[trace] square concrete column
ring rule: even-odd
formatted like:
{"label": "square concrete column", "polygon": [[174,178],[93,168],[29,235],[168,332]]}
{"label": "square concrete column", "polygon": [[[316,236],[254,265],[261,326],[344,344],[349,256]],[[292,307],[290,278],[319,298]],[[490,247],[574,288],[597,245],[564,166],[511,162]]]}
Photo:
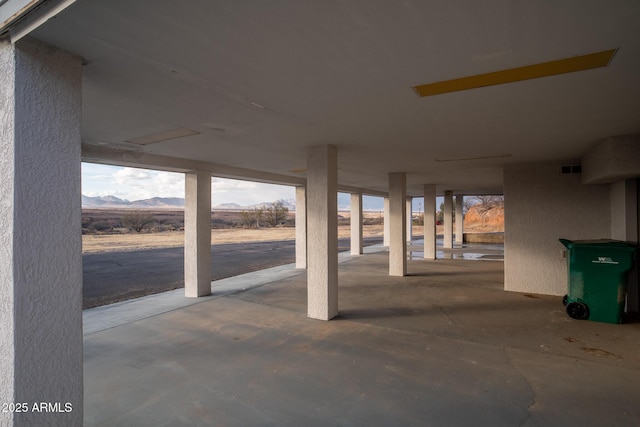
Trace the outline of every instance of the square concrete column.
{"label": "square concrete column", "polygon": [[351,194],[351,202],[350,206],[351,210],[350,227],[351,236],[350,240],[351,252],[352,255],[359,255],[363,253],[363,217],[362,194]]}
{"label": "square concrete column", "polygon": [[637,244],[639,236],[638,223],[638,188],[636,179],[628,179],[611,184],[611,238]]}
{"label": "square concrete column", "polygon": [[[640,190],[637,179],[628,179],[611,184],[610,198],[611,210],[611,238],[635,244],[637,244],[639,239],[639,228],[640,218],[638,215],[638,203],[639,199],[638,194]],[[636,312],[640,311],[640,286],[638,270],[638,262],[630,272],[628,280],[626,308],[627,312]]]}
{"label": "square concrete column", "polygon": [[406,228],[406,238],[408,243],[412,243],[411,242],[413,238],[412,229],[413,229],[412,224],[412,197],[407,197],[406,202],[406,219],[407,223]]}
{"label": "square concrete column", "polygon": [[432,184],[424,185],[424,259],[436,260],[436,186]]}
{"label": "square concrete column", "polygon": [[307,238],[306,193],[306,187],[298,186],[295,191],[296,201],[295,224],[295,240],[296,262],[296,268],[303,269],[307,268]]}
{"label": "square concrete column", "polygon": [[389,275],[394,276],[405,276],[407,272],[407,256],[406,233],[406,173],[389,173],[389,209],[390,213],[389,218],[390,227],[389,252]]}
{"label": "square concrete column", "polygon": [[444,202],[444,248],[453,248],[453,191],[445,191]]}
{"label": "square concrete column", "polygon": [[198,297],[211,295],[211,173],[204,171],[194,171],[185,174],[185,235],[184,258],[185,297]]}
{"label": "square concrete column", "polygon": [[455,199],[455,242],[461,244],[463,243],[464,223],[464,217],[463,208],[464,210],[463,201],[463,195],[457,195]]}
{"label": "square concrete column", "polygon": [[307,279],[308,317],[321,320],[328,320],[338,315],[338,251],[337,228],[337,151],[335,146],[311,146],[308,151],[307,176],[307,237],[308,260]]}
{"label": "square concrete column", "polygon": [[[82,253],[81,232],[81,99],[82,59],[32,39],[23,39],[16,44],[0,43],[0,197],[0,404],[28,402],[27,412],[0,411],[0,426],[81,426],[83,421]],[[53,413],[31,411],[32,405],[38,402],[61,402],[62,409],[68,408],[71,412]]]}
{"label": "square concrete column", "polygon": [[383,216],[383,246],[389,247],[390,224],[389,200],[389,198],[385,196],[384,201],[383,207],[384,205]]}

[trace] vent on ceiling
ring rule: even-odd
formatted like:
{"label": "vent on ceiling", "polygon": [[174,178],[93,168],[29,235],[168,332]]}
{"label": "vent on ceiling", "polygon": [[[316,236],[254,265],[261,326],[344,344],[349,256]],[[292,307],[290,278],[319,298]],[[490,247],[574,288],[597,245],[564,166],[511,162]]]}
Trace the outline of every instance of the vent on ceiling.
{"label": "vent on ceiling", "polygon": [[561,173],[564,174],[580,174],[582,171],[581,165],[565,165],[561,167]]}

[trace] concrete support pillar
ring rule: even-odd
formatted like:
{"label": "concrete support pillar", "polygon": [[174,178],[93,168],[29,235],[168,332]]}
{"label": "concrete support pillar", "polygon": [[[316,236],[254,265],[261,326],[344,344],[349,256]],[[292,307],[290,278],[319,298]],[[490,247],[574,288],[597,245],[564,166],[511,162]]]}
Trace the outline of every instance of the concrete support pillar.
{"label": "concrete support pillar", "polygon": [[389,207],[390,215],[389,221],[390,225],[389,254],[389,274],[392,276],[405,276],[407,272],[406,221],[406,173],[391,173],[389,176]]}
{"label": "concrete support pillar", "polygon": [[350,242],[352,255],[359,255],[363,253],[363,217],[362,194],[351,194],[351,202],[350,206],[351,210],[350,215],[350,227],[351,235]]}
{"label": "concrete support pillar", "polygon": [[328,320],[338,315],[338,253],[337,230],[337,151],[335,146],[322,146],[310,147],[308,151],[307,178],[308,262],[307,279],[308,317],[321,320]]}
{"label": "concrete support pillar", "polygon": [[636,178],[626,180],[611,184],[611,235],[612,239],[626,241],[632,243],[638,243],[638,191]]}
{"label": "concrete support pillar", "polygon": [[412,197],[407,197],[406,202],[406,222],[407,220],[406,229],[406,238],[408,243],[412,242],[413,237],[412,230],[413,229],[412,224]]}
{"label": "concrete support pillar", "polygon": [[436,186],[432,184],[426,184],[424,187],[424,259],[436,260]]}
{"label": "concrete support pillar", "polygon": [[[611,238],[632,243],[637,244],[639,240],[638,193],[640,189],[638,187],[638,180],[634,179],[630,179],[611,184]],[[638,266],[636,265],[629,275],[629,285],[627,291],[627,312],[636,312],[640,311],[640,298],[638,274]]]}
{"label": "concrete support pillar", "polygon": [[184,263],[185,297],[198,297],[211,295],[211,176],[209,172],[203,171],[186,172],[185,181],[185,218],[184,222],[185,228]]}
{"label": "concrete support pillar", "polygon": [[383,246],[389,247],[390,224],[389,198],[385,196],[384,200],[384,204],[383,219],[384,223],[383,230]]}
{"label": "concrete support pillar", "polygon": [[[0,402],[5,404],[27,402],[27,412],[0,411],[0,426],[81,426],[83,422],[82,254],[81,241],[81,94],[82,62],[80,58],[34,40],[24,39],[15,45],[0,41],[0,146],[0,310]],[[59,402],[71,412],[32,412],[32,405],[38,402]]]}
{"label": "concrete support pillar", "polygon": [[457,195],[455,199],[455,242],[461,244],[463,243],[464,223],[464,215],[463,211],[464,207],[463,202],[463,195]]}
{"label": "concrete support pillar", "polygon": [[306,205],[306,188],[301,186],[296,188],[296,194],[295,232],[296,268],[304,269],[307,268],[307,228]]}
{"label": "concrete support pillar", "polygon": [[453,247],[453,191],[445,191],[444,202],[444,248],[449,248],[449,249]]}

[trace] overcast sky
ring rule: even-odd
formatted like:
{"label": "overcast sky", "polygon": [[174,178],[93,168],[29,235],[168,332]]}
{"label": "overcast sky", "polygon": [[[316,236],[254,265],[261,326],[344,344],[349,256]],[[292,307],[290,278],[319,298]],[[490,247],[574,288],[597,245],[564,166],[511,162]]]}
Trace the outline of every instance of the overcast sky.
{"label": "overcast sky", "polygon": [[[82,163],[82,195],[94,197],[110,195],[131,201],[148,199],[154,197],[175,197],[184,198],[184,174],[126,167],[112,166],[88,163]],[[245,207],[264,202],[272,202],[283,199],[293,201],[295,197],[295,187],[219,178],[213,178],[212,185],[212,207],[225,203],[235,203]],[[379,197],[372,197],[364,195],[363,200],[363,209],[368,210],[383,210],[383,199]],[[338,204],[341,209],[349,208],[350,199],[348,194],[338,193]],[[422,198],[414,198],[413,203],[414,212],[422,211]],[[438,197],[438,206],[441,201]]]}
{"label": "overcast sky", "polygon": [[[184,198],[184,174],[180,173],[165,172],[142,169],[83,163],[82,168],[82,194],[91,197],[112,195],[130,201],[141,200],[156,197],[177,197]],[[214,178],[212,184],[212,205],[218,205],[224,203],[236,203],[243,206],[283,199],[287,200],[296,198],[294,187],[218,178]]]}

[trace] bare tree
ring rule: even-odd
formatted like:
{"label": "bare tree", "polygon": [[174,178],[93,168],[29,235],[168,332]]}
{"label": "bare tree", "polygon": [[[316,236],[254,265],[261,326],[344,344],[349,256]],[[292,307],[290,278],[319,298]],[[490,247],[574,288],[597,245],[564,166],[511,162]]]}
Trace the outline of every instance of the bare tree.
{"label": "bare tree", "polygon": [[469,197],[465,199],[465,207],[468,209],[474,206],[478,213],[481,217],[489,211],[496,208],[504,208],[504,195],[482,195],[478,196]]}
{"label": "bare tree", "polygon": [[123,215],[121,219],[122,225],[128,228],[132,231],[139,232],[143,230],[146,226],[154,222],[154,217],[148,213],[141,211],[133,211],[127,213]]}
{"label": "bare tree", "polygon": [[267,223],[272,226],[276,226],[285,221],[287,217],[289,209],[285,206],[283,201],[279,200],[270,204],[266,207],[265,214]]}
{"label": "bare tree", "polygon": [[243,228],[251,228],[253,221],[252,216],[250,211],[244,210],[240,212],[241,218],[241,224]]}
{"label": "bare tree", "polygon": [[261,226],[260,221],[263,219],[264,215],[264,209],[262,208],[254,208],[252,212],[252,218],[255,224],[256,228],[260,228]]}
{"label": "bare tree", "polygon": [[246,210],[241,212],[241,222],[243,227],[248,228],[252,228],[255,224],[255,228],[260,228],[260,222],[264,215],[264,208],[255,208],[247,212]]}

